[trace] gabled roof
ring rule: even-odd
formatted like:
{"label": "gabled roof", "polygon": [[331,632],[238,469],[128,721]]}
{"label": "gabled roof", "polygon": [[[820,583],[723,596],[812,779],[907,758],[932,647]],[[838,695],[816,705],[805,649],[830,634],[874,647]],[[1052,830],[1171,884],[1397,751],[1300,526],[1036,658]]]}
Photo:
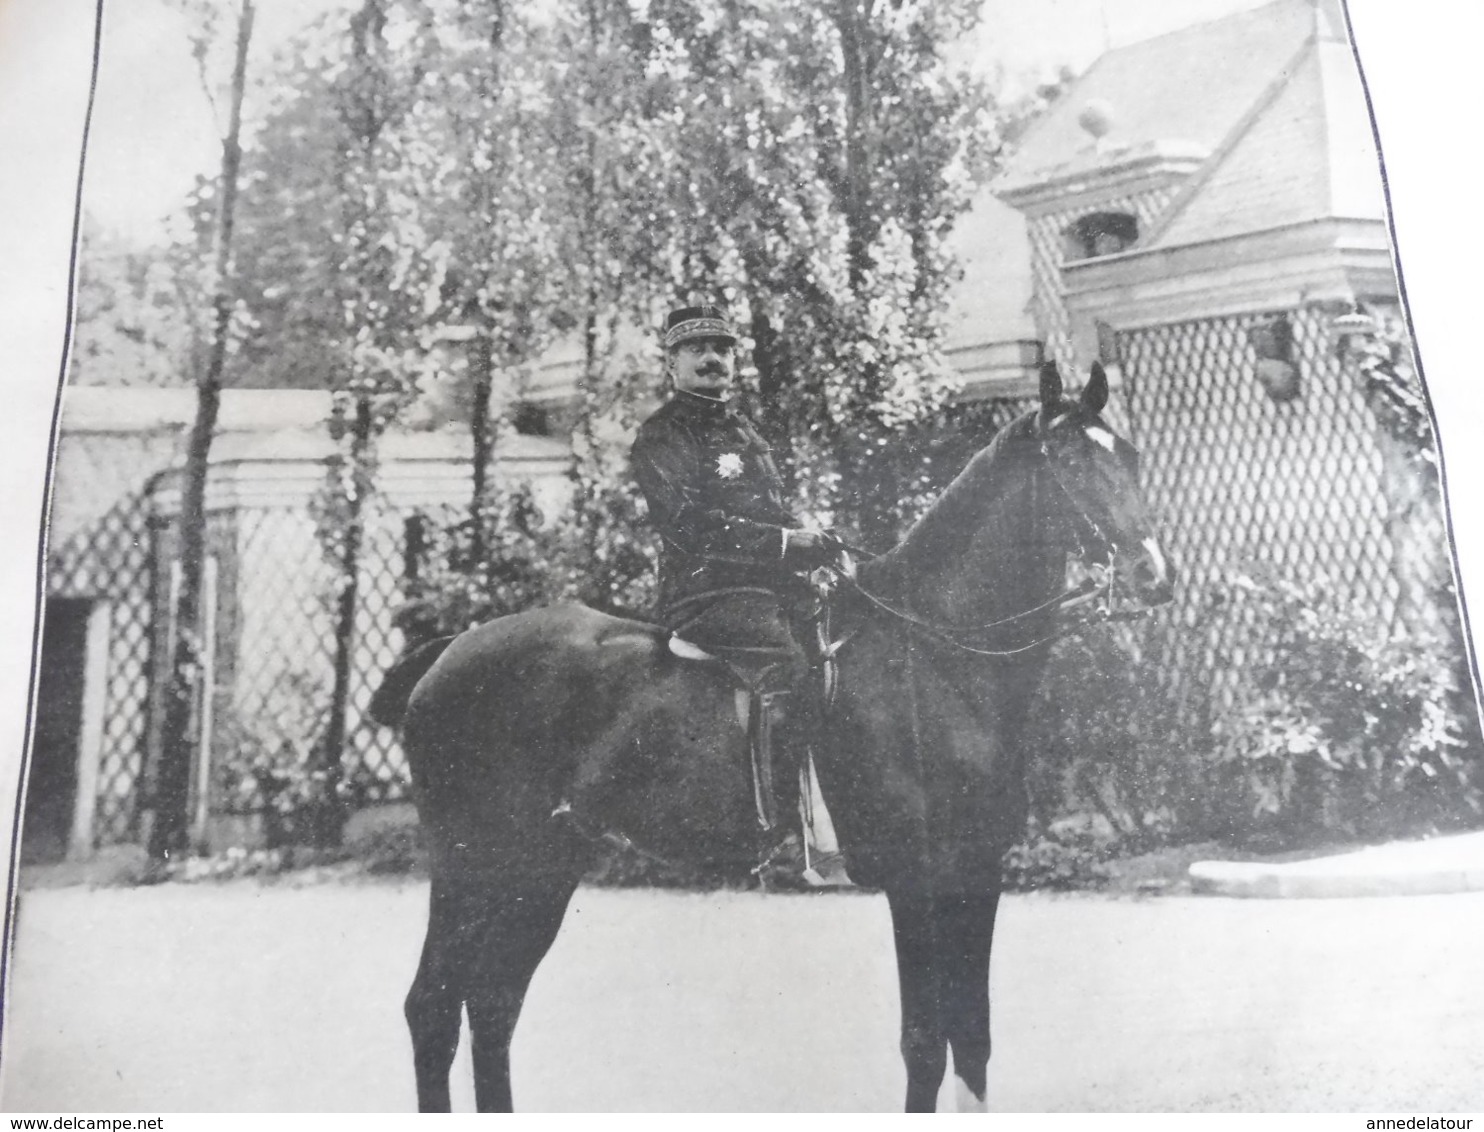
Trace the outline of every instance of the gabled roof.
{"label": "gabled roof", "polygon": [[[1211,153],[1222,143],[1313,32],[1315,24],[1314,0],[1278,0],[1268,5],[1176,31],[1107,52],[1097,60],[1062,99],[1028,131],[1001,178],[1002,188],[1041,182],[1083,167],[1092,168],[1125,153],[1168,147],[1186,154]],[[1077,120],[1090,102],[1104,102],[1111,110],[1111,125],[1098,146]]]}
{"label": "gabled roof", "polygon": [[1361,83],[1351,54],[1344,42],[1319,37],[1296,60],[1292,71],[1275,82],[1208,164],[1186,184],[1157,227],[1146,235],[1144,246],[1152,248],[1191,245],[1323,219],[1385,220],[1385,209],[1378,163]]}

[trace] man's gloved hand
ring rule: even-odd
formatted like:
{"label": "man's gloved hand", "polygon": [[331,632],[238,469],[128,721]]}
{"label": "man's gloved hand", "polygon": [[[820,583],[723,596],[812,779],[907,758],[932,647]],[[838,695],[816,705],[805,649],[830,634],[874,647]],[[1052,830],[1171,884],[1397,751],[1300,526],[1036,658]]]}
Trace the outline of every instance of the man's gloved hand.
{"label": "man's gloved hand", "polygon": [[821,566],[838,564],[842,556],[842,548],[836,539],[822,532],[808,529],[791,529],[786,531],[786,544],[783,563],[790,569],[805,571],[814,569]]}

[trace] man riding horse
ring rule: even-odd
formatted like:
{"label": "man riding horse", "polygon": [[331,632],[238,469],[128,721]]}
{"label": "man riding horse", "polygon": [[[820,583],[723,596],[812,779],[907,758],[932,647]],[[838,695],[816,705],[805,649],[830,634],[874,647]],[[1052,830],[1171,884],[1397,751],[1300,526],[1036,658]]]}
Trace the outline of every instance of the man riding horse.
{"label": "man riding horse", "polygon": [[[1138,485],[1137,452],[1101,418],[1109,389],[1098,366],[1078,396],[1067,397],[1055,366],[1043,367],[1038,406],[1001,429],[891,549],[861,564],[836,600],[842,634],[829,726],[812,745],[813,763],[853,880],[886,893],[897,963],[906,1109],[934,1108],[950,1052],[964,1107],[985,1108],[990,1041],[989,958],[999,898],[1002,856],[1024,830],[1030,712],[1051,641],[1110,617],[1116,582],[1145,608],[1170,600],[1174,574],[1153,533]],[[511,1041],[531,980],[556,938],[570,900],[611,834],[660,859],[735,866],[751,861],[759,839],[746,800],[746,744],[728,708],[735,681],[719,664],[678,660],[669,631],[570,602],[499,618],[412,654],[379,719],[400,724],[431,875],[427,936],[406,1004],[420,1109],[449,1111],[449,1072],[466,1015],[479,1110],[512,1110]],[[716,312],[698,311],[669,320],[677,392],[637,445],[636,459],[666,539],[665,615],[684,632],[743,658],[780,658],[742,671],[781,674],[792,655],[785,596],[794,572],[825,559],[829,540],[806,534],[786,510],[764,446],[718,396],[731,377],[734,337]],[[1074,557],[1098,569],[1106,583],[1067,589],[1067,562]]]}
{"label": "man riding horse", "polygon": [[[810,664],[796,628],[810,595],[805,577],[812,569],[839,561],[843,550],[829,535],[807,528],[785,505],[783,483],[765,440],[731,398],[736,376],[736,335],[722,309],[710,305],[679,308],[667,315],[663,341],[670,398],[641,426],[631,452],[632,468],[662,541],[658,619],[678,637],[677,652],[689,646],[726,664],[760,704],[750,715],[767,735],[770,723],[761,716],[777,694],[798,688]],[[801,703],[790,714],[787,741],[796,758],[802,748],[811,706]],[[772,822],[766,787],[759,785],[759,818],[766,825]],[[756,770],[764,779],[771,776],[766,749]]]}

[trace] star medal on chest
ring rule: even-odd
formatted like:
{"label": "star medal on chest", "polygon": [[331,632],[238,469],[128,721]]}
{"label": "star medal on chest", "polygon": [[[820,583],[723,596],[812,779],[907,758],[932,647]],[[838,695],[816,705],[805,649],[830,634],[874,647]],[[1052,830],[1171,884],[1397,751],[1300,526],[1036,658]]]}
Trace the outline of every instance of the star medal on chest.
{"label": "star medal on chest", "polygon": [[717,460],[716,467],[717,474],[723,479],[734,479],[741,475],[743,468],[741,455],[732,451],[720,455]]}

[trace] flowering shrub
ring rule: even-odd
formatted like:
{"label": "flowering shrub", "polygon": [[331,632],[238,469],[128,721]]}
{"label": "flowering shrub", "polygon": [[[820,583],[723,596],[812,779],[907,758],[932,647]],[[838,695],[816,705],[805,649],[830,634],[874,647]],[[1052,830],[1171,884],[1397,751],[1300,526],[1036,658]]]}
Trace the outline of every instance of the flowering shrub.
{"label": "flowering shrub", "polygon": [[1205,681],[1172,680],[1172,661],[1157,647],[1170,633],[1133,627],[1089,632],[1057,643],[1027,725],[1027,788],[1033,825],[1058,830],[1080,823],[1123,852],[1210,838],[1292,845],[1422,834],[1477,821],[1484,812],[1484,777],[1472,697],[1461,661],[1444,637],[1415,638],[1405,628],[1381,624],[1348,606],[1320,580],[1301,585],[1275,578],[1240,576],[1215,592],[1211,615],[1243,626],[1244,648],[1222,659],[1238,681],[1228,704],[1213,703]]}
{"label": "flowering shrub", "polygon": [[[657,572],[653,543],[639,516],[636,490],[620,485],[592,490],[582,506],[547,517],[537,505],[528,487],[521,485],[492,494],[484,511],[483,540],[476,540],[469,519],[449,531],[441,551],[427,564],[417,603],[435,621],[439,632],[455,633],[495,617],[561,601],[578,600],[605,611],[643,617],[652,604]],[[472,551],[482,541],[483,557]]]}
{"label": "flowering shrub", "polygon": [[1043,836],[1033,825],[1027,837],[1007,851],[1002,864],[1002,877],[1005,888],[1010,891],[1064,890],[1101,888],[1109,878],[1105,864],[1107,848],[1087,838]]}
{"label": "flowering shrub", "polygon": [[283,674],[251,717],[223,720],[216,735],[222,755],[213,761],[213,810],[222,814],[260,814],[266,848],[333,842],[331,827],[344,802],[355,806],[365,800],[365,772],[334,780],[321,753],[328,691],[319,678],[301,670]]}
{"label": "flowering shrub", "polygon": [[1094,629],[1056,644],[1027,724],[1027,787],[1032,816],[1041,829],[1058,829],[1070,821],[1093,819],[1106,837],[1133,851],[1169,841],[1208,835],[1213,816],[1202,731],[1204,704],[1184,702],[1172,695],[1165,662],[1154,646],[1162,637],[1143,626]]}
{"label": "flowering shrub", "polygon": [[319,824],[335,795],[327,770],[307,755],[305,748],[285,738],[275,746],[245,739],[217,764],[224,812],[262,814],[264,842],[269,850],[293,844],[311,844],[320,841]]}
{"label": "flowering shrub", "polygon": [[544,529],[544,516],[528,488],[522,486],[488,496],[478,529],[469,517],[446,531],[441,549],[427,564],[423,584],[424,597],[436,609],[441,631],[453,633],[498,616],[514,612],[549,601],[557,547],[551,532]]}
{"label": "flowering shrub", "polygon": [[1338,603],[1325,585],[1239,576],[1228,587],[1229,614],[1250,619],[1261,646],[1255,655],[1231,659],[1244,676],[1235,704],[1213,726],[1217,757],[1245,796],[1256,826],[1290,837],[1324,833],[1368,837],[1429,830],[1452,825],[1484,811],[1484,783],[1469,717],[1473,702],[1456,675],[1458,669],[1444,648],[1375,622]]}

